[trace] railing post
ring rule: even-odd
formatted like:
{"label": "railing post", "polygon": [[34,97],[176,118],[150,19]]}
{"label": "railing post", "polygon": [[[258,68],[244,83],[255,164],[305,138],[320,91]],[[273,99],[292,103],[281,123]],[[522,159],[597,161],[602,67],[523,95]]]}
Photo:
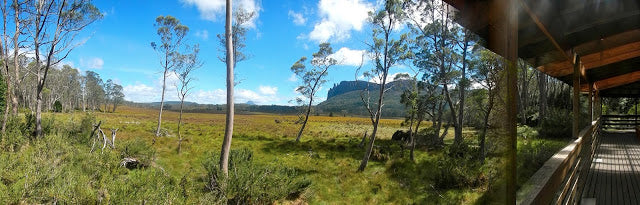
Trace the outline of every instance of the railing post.
{"label": "railing post", "polygon": [[588,109],[590,122],[594,121],[593,110],[593,82],[589,82],[589,86],[588,101]]}
{"label": "railing post", "polygon": [[510,0],[487,0],[488,9],[487,14],[489,16],[488,39],[489,47],[497,53],[503,55],[506,67],[502,72],[504,75],[500,83],[502,85],[499,92],[503,94],[505,117],[502,117],[497,129],[499,133],[499,138],[502,143],[498,149],[505,161],[501,163],[498,175],[501,180],[496,181],[494,196],[487,196],[503,202],[499,204],[516,204],[516,151],[517,145],[516,141],[517,129],[517,92],[518,94],[517,79],[518,49],[518,15],[520,8],[520,1]]}
{"label": "railing post", "polygon": [[573,82],[573,89],[572,104],[573,118],[572,135],[574,139],[578,138],[579,131],[580,113],[580,78],[581,78],[580,73],[581,60],[579,55],[574,53]]}

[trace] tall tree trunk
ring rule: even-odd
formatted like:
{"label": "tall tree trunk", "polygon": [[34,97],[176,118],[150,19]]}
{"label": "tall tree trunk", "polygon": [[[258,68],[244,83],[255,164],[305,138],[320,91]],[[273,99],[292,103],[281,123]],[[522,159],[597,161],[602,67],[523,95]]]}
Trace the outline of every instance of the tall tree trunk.
{"label": "tall tree trunk", "polygon": [[18,0],[13,0],[14,17],[14,21],[15,29],[13,39],[14,50],[13,52],[14,74],[15,79],[13,83],[14,83],[14,87],[15,91],[12,96],[12,106],[13,110],[12,111],[15,116],[18,111],[18,100],[15,94],[18,92],[18,88],[21,81],[19,77],[20,76],[19,67],[19,48],[20,50],[19,43],[20,27],[20,22],[19,18],[20,10],[20,5],[18,5]]}
{"label": "tall tree trunk", "polygon": [[[461,131],[463,130],[457,128],[461,128],[461,125],[458,124],[458,120],[453,102],[451,99],[450,94],[448,91],[448,86],[445,84],[443,87],[445,95],[445,98],[450,108],[451,118],[453,123],[454,129],[454,144],[461,144],[463,139],[462,140],[462,135]],[[459,130],[460,132],[457,131]]]}
{"label": "tall tree trunk", "polygon": [[410,155],[410,159],[413,161],[415,161],[414,152],[416,144],[416,140],[415,138],[416,134],[419,130],[419,129],[422,119],[418,119],[414,130],[411,133],[411,144]]}
{"label": "tall tree trunk", "polygon": [[[183,112],[184,96],[182,96],[180,106],[179,120],[178,122],[177,129],[179,138],[177,150],[177,153],[180,154],[181,150],[181,144],[183,140],[183,138],[181,132],[182,118]],[[114,106],[114,112],[115,110],[115,104]]]}
{"label": "tall tree trunk", "polygon": [[7,1],[3,0],[2,10],[3,20],[3,30],[2,45],[0,45],[0,49],[2,53],[2,57],[4,69],[3,68],[4,74],[4,80],[7,86],[5,97],[5,109],[2,124],[1,132],[5,134],[6,125],[8,118],[12,96],[12,83],[11,76],[9,72],[8,55],[7,35],[6,34],[7,26],[6,28],[7,20],[7,7],[6,9]]}
{"label": "tall tree trunk", "polygon": [[483,163],[486,157],[486,136],[489,124],[489,120],[490,114],[493,108],[494,101],[493,97],[489,96],[489,100],[486,113],[485,113],[483,125],[482,130],[480,134],[480,143],[479,148],[480,146],[480,161]]}
{"label": "tall tree trunk", "polygon": [[161,131],[161,127],[162,115],[164,103],[164,99],[166,87],[166,78],[168,71],[167,67],[166,69],[167,64],[165,62],[165,68],[163,74],[163,82],[161,98],[160,107],[158,116],[158,120],[157,127],[155,135],[153,139],[153,143],[154,145],[156,141],[156,137],[160,136]]}
{"label": "tall tree trunk", "polygon": [[221,151],[220,164],[221,171],[228,177],[228,168],[229,154],[231,147],[233,131],[234,113],[234,103],[233,99],[234,95],[234,67],[235,63],[233,53],[234,53],[232,31],[232,0],[226,0],[226,21],[225,25],[226,53],[227,77],[227,103],[226,120],[225,133]]}
{"label": "tall tree trunk", "polygon": [[307,123],[310,113],[313,100],[313,93],[310,97],[309,103],[306,111],[305,118],[297,136],[296,141],[297,142],[299,142],[302,134]]}
{"label": "tall tree trunk", "polygon": [[[40,84],[42,78],[41,75],[41,70],[38,65],[37,74],[37,80],[38,84],[36,98],[36,137],[41,137],[43,136],[41,122],[42,99],[42,90]],[[35,55],[38,55],[38,51],[37,54]]]}
{"label": "tall tree trunk", "polygon": [[[382,82],[380,86],[378,105],[375,115],[375,119],[373,125],[373,129],[367,149],[360,166],[359,165],[358,171],[364,171],[368,163],[370,156],[372,152],[379,123],[382,113],[383,100],[386,87],[386,82],[389,70],[390,65],[388,60],[389,50],[388,46],[389,38],[389,31],[386,31],[385,35],[384,56],[384,62],[383,60],[384,66],[383,71]],[[391,17],[389,17],[390,22]]]}
{"label": "tall tree trunk", "polygon": [[538,75],[539,95],[539,123],[540,123],[545,119],[546,115],[547,99],[546,100],[547,90],[547,79],[546,75],[542,72],[538,71]]}
{"label": "tall tree trunk", "polygon": [[460,91],[460,103],[458,113],[457,125],[455,128],[455,136],[459,139],[461,143],[462,139],[462,132],[464,124],[464,113],[465,95],[467,83],[466,74],[466,70],[467,62],[466,64],[467,49],[469,42],[468,36],[467,32],[469,32],[466,28],[463,33],[464,37],[462,57],[461,80],[459,84]]}
{"label": "tall tree trunk", "polygon": [[[413,127],[415,115],[413,112],[410,116],[409,134],[409,138],[410,142],[408,143],[413,144],[414,140]],[[413,149],[411,149],[410,152],[410,160],[414,161]],[[401,142],[402,151],[402,155],[404,155],[404,144],[405,143]]]}

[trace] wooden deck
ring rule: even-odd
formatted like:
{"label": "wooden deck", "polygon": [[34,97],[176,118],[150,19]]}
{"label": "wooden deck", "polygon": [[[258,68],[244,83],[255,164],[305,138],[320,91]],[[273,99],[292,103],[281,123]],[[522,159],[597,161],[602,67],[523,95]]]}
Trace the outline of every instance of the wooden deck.
{"label": "wooden deck", "polygon": [[610,132],[603,130],[598,147],[590,168],[582,197],[583,204],[591,204],[594,202],[597,204],[640,204],[640,140],[636,139],[635,132],[628,131]]}

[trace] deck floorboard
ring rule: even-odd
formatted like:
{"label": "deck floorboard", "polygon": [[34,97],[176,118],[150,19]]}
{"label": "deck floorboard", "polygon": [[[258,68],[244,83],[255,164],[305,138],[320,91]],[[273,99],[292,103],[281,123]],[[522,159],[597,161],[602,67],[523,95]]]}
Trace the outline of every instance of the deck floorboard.
{"label": "deck floorboard", "polygon": [[640,142],[634,132],[605,132],[603,131],[597,146],[596,152],[590,166],[586,179],[585,187],[583,191],[582,198],[595,198],[596,204],[640,204]]}

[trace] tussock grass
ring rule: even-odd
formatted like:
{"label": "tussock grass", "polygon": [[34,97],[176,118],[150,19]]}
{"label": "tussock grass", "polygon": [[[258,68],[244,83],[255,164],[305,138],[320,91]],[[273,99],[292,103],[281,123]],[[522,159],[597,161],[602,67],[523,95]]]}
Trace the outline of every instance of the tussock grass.
{"label": "tussock grass", "polygon": [[[117,204],[143,203],[160,204],[205,204],[225,201],[206,187],[210,183],[211,167],[215,167],[215,155],[219,154],[224,132],[224,114],[185,113],[182,152],[177,155],[177,112],[167,112],[163,113],[163,126],[169,135],[157,139],[156,144],[151,145],[157,118],[157,111],[123,106],[115,113],[96,113],[92,116],[81,113],[45,114],[47,138],[35,140],[29,139],[23,132],[13,131],[0,139],[0,204],[27,203],[52,203],[56,202],[78,204],[112,203]],[[457,159],[450,159],[446,150],[428,150],[420,147],[416,152],[416,162],[408,160],[408,151],[401,154],[399,144],[390,140],[392,133],[401,128],[401,119],[382,119],[376,142],[378,153],[384,156],[372,161],[364,172],[356,172],[365,149],[358,146],[364,132],[372,133],[368,118],[312,116],[300,143],[295,143],[295,137],[300,125],[295,123],[297,116],[257,114],[252,115],[236,115],[235,129],[232,148],[251,155],[251,162],[242,164],[249,170],[262,170],[255,173],[277,173],[310,182],[308,184],[274,179],[270,182],[275,189],[285,186],[296,188],[300,193],[271,195],[264,201],[249,197],[237,197],[231,202],[266,203],[274,200],[278,203],[343,204],[465,204],[478,202],[486,190],[486,167],[473,162],[472,153]],[[89,133],[92,123],[101,119],[103,129],[119,128],[115,150],[105,149],[104,155],[97,152],[89,153],[90,147]],[[136,157],[148,165],[144,168],[131,170],[122,167],[118,164],[123,157]],[[465,139],[471,144],[475,143],[475,131],[464,129]],[[24,130],[28,123],[22,118],[13,123],[16,130]],[[249,174],[238,177],[245,185],[252,181]],[[240,185],[235,190],[253,190],[252,193],[266,194]],[[451,144],[453,129],[444,142]],[[428,127],[430,123],[425,122],[423,127]]]}

